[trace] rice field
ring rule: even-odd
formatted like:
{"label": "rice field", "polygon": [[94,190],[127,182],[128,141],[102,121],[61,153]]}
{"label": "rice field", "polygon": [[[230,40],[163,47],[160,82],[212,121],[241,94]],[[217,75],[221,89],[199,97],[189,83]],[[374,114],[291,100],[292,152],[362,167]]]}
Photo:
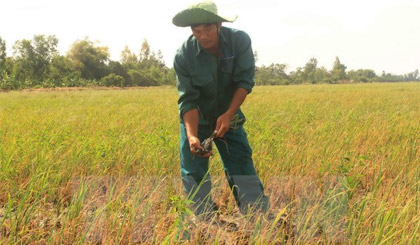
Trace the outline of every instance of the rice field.
{"label": "rice field", "polygon": [[255,87],[242,107],[247,119],[245,126],[253,152],[254,163],[271,202],[270,215],[253,213],[244,216],[239,213],[225,178],[220,158],[216,155],[211,158],[210,171],[213,182],[213,197],[220,208],[222,221],[201,221],[192,215],[180,181],[179,158],[179,125],[176,88],[165,87],[119,90],[88,89],[69,91],[17,91],[0,94],[0,244],[238,244],[305,244],[310,243],[333,244],[418,244],[420,237],[420,83],[399,83],[328,85],[310,85]]}

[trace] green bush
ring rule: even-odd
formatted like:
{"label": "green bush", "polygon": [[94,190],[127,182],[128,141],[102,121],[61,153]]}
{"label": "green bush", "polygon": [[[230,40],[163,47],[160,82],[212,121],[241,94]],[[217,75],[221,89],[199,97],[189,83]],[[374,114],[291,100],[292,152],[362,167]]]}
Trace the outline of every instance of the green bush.
{"label": "green bush", "polygon": [[4,71],[2,75],[0,78],[0,89],[7,90],[19,89],[20,88],[19,84],[17,80],[10,76],[5,72]]}
{"label": "green bush", "polygon": [[125,80],[124,79],[122,76],[112,73],[104,77],[100,80],[100,85],[105,86],[113,86],[124,87]]}

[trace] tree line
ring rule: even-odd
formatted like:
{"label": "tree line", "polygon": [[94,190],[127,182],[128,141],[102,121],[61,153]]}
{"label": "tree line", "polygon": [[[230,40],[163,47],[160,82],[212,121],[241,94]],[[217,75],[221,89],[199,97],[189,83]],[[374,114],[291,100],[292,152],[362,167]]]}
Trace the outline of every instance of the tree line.
{"label": "tree line", "polygon": [[268,66],[261,66],[256,68],[255,82],[259,85],[278,85],[299,84],[308,83],[312,84],[323,83],[335,84],[340,83],[357,83],[380,82],[392,82],[415,81],[420,81],[419,71],[417,69],[410,73],[402,75],[396,75],[383,71],[381,75],[376,74],[372,69],[362,69],[346,71],[347,67],[341,63],[339,58],[337,56],[330,71],[323,67],[319,67],[318,62],[316,58],[312,58],[306,63],[304,67],[298,67],[296,70],[289,73],[286,72],[287,68],[287,64],[272,64]]}
{"label": "tree line", "polygon": [[16,42],[13,46],[13,55],[9,57],[6,53],[6,43],[0,36],[0,88],[5,90],[28,88],[55,87],[109,86],[127,87],[134,86],[174,85],[175,75],[174,71],[165,65],[161,52],[153,52],[145,39],[138,54],[134,53],[126,46],[122,52],[120,61],[111,60],[108,48],[86,38],[73,43],[66,55],[59,55],[57,48],[58,40],[55,36],[35,35],[32,40],[24,39]]}
{"label": "tree line", "polygon": [[[152,51],[146,39],[142,43],[138,54],[134,53],[126,46],[121,53],[120,61],[111,60],[108,48],[86,38],[75,42],[71,46],[66,55],[60,55],[57,49],[58,39],[53,35],[35,35],[32,40],[25,39],[16,41],[12,47],[13,53],[12,57],[6,54],[6,43],[0,36],[0,89],[8,90],[28,88],[55,87],[111,86],[125,87],[142,86],[175,85],[175,73],[173,68],[166,67],[160,49],[156,52]],[[274,64],[256,67],[255,81],[257,85],[281,85],[311,83],[385,82],[420,81],[418,70],[404,75],[396,75],[384,72],[380,75],[369,69],[363,69],[346,71],[346,67],[337,56],[332,69],[328,70],[324,67],[319,67],[316,59],[312,58],[303,66],[287,74],[287,64]],[[254,57],[258,57],[256,52]]]}

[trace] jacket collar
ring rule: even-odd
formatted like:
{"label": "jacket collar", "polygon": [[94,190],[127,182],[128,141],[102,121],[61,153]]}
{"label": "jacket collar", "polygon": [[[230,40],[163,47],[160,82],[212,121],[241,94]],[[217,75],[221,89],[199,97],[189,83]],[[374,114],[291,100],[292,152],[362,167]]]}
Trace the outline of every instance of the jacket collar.
{"label": "jacket collar", "polygon": [[[197,39],[193,36],[192,38],[194,46],[195,54],[197,57],[203,50],[204,52],[204,49],[199,43]],[[222,26],[219,33],[219,43],[227,44],[227,40],[224,33],[224,28],[226,28]],[[219,46],[219,50],[221,47],[222,46]]]}

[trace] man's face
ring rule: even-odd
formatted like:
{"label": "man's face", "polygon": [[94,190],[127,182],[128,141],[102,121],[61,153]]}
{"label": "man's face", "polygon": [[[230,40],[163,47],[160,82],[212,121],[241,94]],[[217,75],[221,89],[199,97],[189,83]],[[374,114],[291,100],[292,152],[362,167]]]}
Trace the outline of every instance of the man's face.
{"label": "man's face", "polygon": [[203,48],[208,49],[212,49],[216,47],[217,47],[218,41],[218,29],[220,28],[220,24],[204,24],[194,27],[192,27],[192,31],[193,35],[198,41]]}

